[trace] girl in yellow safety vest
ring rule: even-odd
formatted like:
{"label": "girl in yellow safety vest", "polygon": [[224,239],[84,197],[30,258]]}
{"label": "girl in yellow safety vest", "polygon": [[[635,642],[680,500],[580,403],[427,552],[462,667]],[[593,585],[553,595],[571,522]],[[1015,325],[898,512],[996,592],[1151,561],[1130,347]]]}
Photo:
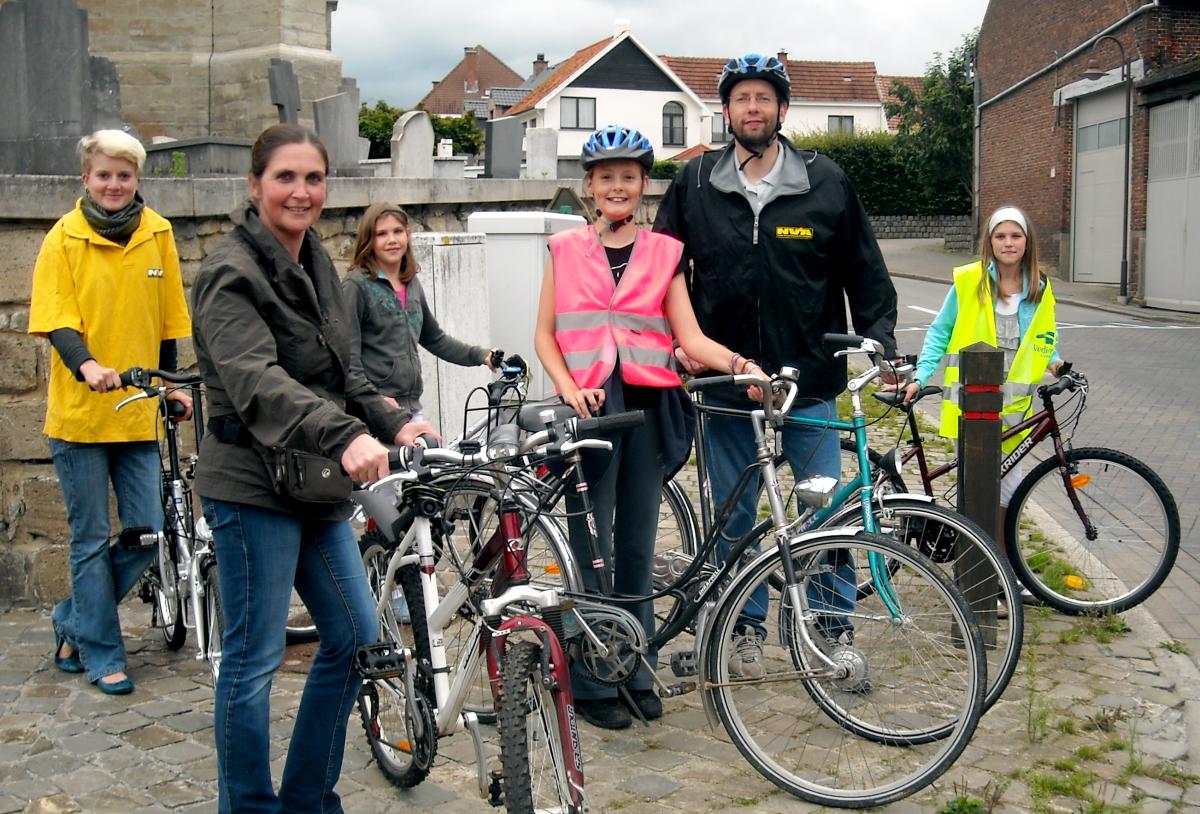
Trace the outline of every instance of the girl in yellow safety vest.
{"label": "girl in yellow safety vest", "polygon": [[[599,411],[644,410],[645,425],[604,436],[613,446],[612,451],[584,450],[583,467],[594,509],[595,529],[603,556],[613,570],[613,591],[625,596],[645,596],[651,592],[652,563],[662,481],[686,460],[691,445],[692,408],[673,366],[672,344],[675,339],[688,355],[711,369],[765,376],[756,364],[706,337],[699,329],[679,265],[683,245],[673,238],[641,228],[633,223],[653,162],[652,146],[643,134],[629,128],[610,126],[594,132],[581,151],[586,187],[598,210],[597,221],[550,237],[550,255],[543,278],[535,336],[535,350],[563,400],[584,417]],[[618,700],[616,689],[593,680],[579,665],[572,665],[572,684],[577,710],[588,723],[616,730],[631,725],[631,704],[648,720],[661,716],[663,710],[646,670],[640,670],[628,683],[629,697]],[[570,538],[587,587],[593,591],[598,583],[587,553],[587,530],[577,500],[568,495]],[[649,636],[655,630],[652,604],[645,601],[633,609]],[[647,654],[653,667],[657,654]]]}
{"label": "girl in yellow safety vest", "polygon": [[[998,209],[988,220],[987,234],[981,242],[981,260],[954,269],[954,283],[940,311],[928,329],[912,382],[907,387],[906,400],[911,399],[936,371],[943,358],[947,357],[940,432],[945,437],[957,437],[959,412],[958,385],[959,380],[958,353],[962,348],[981,341],[1003,350],[1006,374],[1002,418],[1006,428],[1018,423],[1031,412],[1033,392],[1048,368],[1056,376],[1062,363],[1057,350],[1053,295],[1048,278],[1041,272],[1037,260],[1036,235],[1026,215],[1016,207],[1008,206]],[[1005,509],[1024,472],[1019,463],[1001,479],[1001,527]],[[1021,441],[1020,435],[1006,440],[1002,449],[1006,455]]]}

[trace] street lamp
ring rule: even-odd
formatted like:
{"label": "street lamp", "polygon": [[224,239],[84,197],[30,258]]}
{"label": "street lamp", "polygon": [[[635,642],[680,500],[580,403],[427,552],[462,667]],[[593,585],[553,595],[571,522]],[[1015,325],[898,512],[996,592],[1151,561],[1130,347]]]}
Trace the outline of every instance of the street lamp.
{"label": "street lamp", "polygon": [[1098,66],[1095,54],[1097,48],[1104,40],[1109,40],[1116,44],[1120,53],[1120,77],[1125,89],[1125,114],[1122,216],[1122,245],[1120,267],[1118,303],[1128,304],[1128,248],[1130,195],[1129,190],[1131,141],[1132,137],[1132,113],[1131,108],[1132,78],[1131,67],[1126,61],[1126,52],[1120,40],[1111,35],[1103,35],[1093,43],[1086,69],[1083,74],[1085,79],[1094,80],[1106,77],[1106,72]]}

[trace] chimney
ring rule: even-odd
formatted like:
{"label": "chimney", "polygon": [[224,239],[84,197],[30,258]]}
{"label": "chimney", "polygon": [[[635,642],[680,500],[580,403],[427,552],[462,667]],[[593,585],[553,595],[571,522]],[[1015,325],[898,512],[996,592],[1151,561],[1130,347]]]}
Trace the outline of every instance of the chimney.
{"label": "chimney", "polygon": [[545,58],[544,53],[538,53],[536,58],[533,63],[533,72],[532,77],[536,77],[545,71],[548,67],[548,63]]}
{"label": "chimney", "polygon": [[479,93],[478,65],[478,52],[477,47],[464,47],[464,66],[465,70],[464,87],[464,93],[468,95]]}
{"label": "chimney", "polygon": [[616,18],[614,21],[614,27],[613,38],[618,37],[623,34],[629,32],[631,28],[631,24],[629,18]]}
{"label": "chimney", "polygon": [[778,60],[786,66],[788,59],[788,52],[784,49],[779,49],[777,56]]}

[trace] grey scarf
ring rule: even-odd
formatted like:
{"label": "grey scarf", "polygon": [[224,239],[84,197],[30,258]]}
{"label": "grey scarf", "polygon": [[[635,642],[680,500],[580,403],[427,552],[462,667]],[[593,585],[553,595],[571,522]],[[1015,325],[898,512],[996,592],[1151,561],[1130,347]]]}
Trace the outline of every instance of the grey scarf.
{"label": "grey scarf", "polygon": [[81,209],[89,225],[100,235],[124,246],[140,223],[141,214],[145,204],[140,192],[136,192],[130,203],[116,212],[110,212],[97,205],[87,193],[82,198]]}

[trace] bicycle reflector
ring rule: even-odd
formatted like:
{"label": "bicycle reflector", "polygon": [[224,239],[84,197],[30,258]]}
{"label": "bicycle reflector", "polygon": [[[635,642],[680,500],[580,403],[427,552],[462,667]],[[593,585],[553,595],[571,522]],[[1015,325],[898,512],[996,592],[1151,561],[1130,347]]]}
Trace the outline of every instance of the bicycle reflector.
{"label": "bicycle reflector", "polygon": [[1079,489],[1089,484],[1091,479],[1090,475],[1080,473],[1072,476],[1070,481],[1073,488]]}

